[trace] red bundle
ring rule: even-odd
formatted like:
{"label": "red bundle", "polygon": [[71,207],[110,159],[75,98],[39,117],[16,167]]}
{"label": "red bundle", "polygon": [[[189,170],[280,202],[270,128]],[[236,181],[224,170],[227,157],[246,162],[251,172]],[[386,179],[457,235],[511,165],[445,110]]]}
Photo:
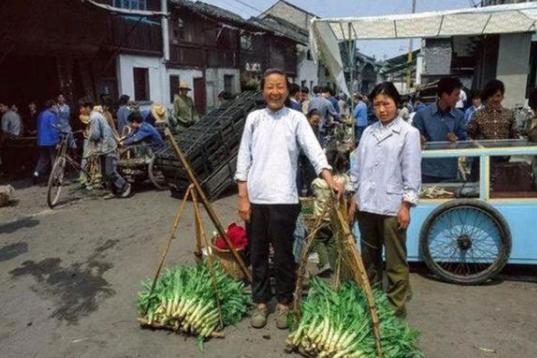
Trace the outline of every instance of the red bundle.
{"label": "red bundle", "polygon": [[[227,227],[226,233],[233,247],[237,250],[241,250],[245,249],[248,243],[246,231],[243,227],[233,223]],[[223,250],[229,249],[229,248],[224,239],[219,235],[215,240],[214,244],[218,249]]]}

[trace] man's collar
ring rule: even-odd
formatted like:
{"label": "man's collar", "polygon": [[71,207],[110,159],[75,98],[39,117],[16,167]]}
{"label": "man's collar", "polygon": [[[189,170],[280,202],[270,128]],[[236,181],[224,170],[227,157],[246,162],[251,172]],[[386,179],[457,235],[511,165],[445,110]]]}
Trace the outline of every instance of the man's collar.
{"label": "man's collar", "polygon": [[448,114],[452,116],[453,117],[455,117],[455,108],[451,107],[448,111],[442,111],[442,110],[438,104],[438,101],[432,104],[432,110],[433,114],[437,113],[444,114]]}

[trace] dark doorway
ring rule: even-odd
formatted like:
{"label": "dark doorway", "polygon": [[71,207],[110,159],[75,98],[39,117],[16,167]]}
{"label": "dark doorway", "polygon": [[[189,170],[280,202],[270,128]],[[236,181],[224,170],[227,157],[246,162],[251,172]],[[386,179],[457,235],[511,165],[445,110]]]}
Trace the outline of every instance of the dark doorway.
{"label": "dark doorway", "polygon": [[200,115],[204,115],[206,111],[206,95],[205,82],[205,78],[201,77],[203,78],[194,78],[194,90],[195,106],[197,111]]}
{"label": "dark doorway", "polygon": [[134,87],[135,101],[148,101],[150,96],[149,95],[149,77],[147,68],[133,68]]}

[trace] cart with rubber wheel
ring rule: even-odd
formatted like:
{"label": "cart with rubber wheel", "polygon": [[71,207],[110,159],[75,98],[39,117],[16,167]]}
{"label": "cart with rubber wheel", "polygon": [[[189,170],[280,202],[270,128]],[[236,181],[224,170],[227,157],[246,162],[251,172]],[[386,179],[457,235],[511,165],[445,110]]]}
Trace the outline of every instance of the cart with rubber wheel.
{"label": "cart with rubber wheel", "polygon": [[160,170],[155,162],[156,154],[154,150],[149,145],[143,144],[137,144],[127,147],[121,148],[119,152],[118,171],[126,180],[132,184],[148,181],[158,190],[164,190],[168,188],[164,177]]}
{"label": "cart with rubber wheel", "polygon": [[429,143],[423,151],[423,159],[440,159],[451,158],[459,163],[459,174],[456,180],[423,185],[419,204],[412,212],[412,221],[408,231],[408,261],[423,261],[436,277],[445,281],[461,284],[477,284],[484,283],[495,277],[508,264],[537,264],[537,231],[533,228],[537,220],[537,195],[534,173],[536,167],[537,146],[525,140],[503,140],[497,141],[480,140],[454,143],[440,142]]}

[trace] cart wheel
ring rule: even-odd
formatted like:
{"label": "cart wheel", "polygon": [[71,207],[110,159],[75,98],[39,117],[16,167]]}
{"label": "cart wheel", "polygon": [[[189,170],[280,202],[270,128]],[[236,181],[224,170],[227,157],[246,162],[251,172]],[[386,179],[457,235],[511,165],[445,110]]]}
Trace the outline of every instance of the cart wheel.
{"label": "cart wheel", "polygon": [[148,175],[150,180],[157,190],[165,190],[169,188],[167,184],[166,180],[164,176],[155,163],[155,156],[153,156],[150,161],[149,163],[148,170]]}
{"label": "cart wheel", "polygon": [[54,164],[51,172],[49,176],[48,184],[47,199],[47,203],[50,208],[54,208],[57,204],[60,196],[63,183],[64,179],[66,159],[62,156],[57,159]]}
{"label": "cart wheel", "polygon": [[466,200],[454,200],[446,203],[434,210],[423,225],[420,235],[420,247],[425,262],[429,269],[445,281],[463,284],[477,284],[485,282],[501,271],[507,263],[511,249],[511,234],[507,224],[499,212],[484,202],[470,199]]}

